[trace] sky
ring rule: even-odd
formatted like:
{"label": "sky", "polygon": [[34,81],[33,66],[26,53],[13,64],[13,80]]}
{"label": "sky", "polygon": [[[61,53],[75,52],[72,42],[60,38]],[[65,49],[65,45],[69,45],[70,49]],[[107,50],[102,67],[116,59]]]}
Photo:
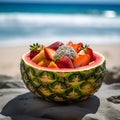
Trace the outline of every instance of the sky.
{"label": "sky", "polygon": [[105,2],[110,3],[120,3],[120,0],[0,0],[2,2],[15,2],[13,1],[18,2],[72,2],[73,3],[78,2],[82,3],[80,2],[84,3],[82,2],[86,2],[97,3],[95,2],[103,3],[107,3]]}

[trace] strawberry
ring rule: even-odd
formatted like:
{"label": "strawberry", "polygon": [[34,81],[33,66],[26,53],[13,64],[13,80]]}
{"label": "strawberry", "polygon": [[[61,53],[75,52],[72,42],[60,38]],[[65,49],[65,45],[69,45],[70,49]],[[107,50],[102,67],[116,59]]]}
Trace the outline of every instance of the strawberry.
{"label": "strawberry", "polygon": [[55,50],[48,47],[45,47],[44,50],[45,55],[48,60],[54,60],[54,58]]}
{"label": "strawberry", "polygon": [[71,60],[68,56],[64,56],[62,57],[56,61],[56,63],[59,68],[74,68],[73,64]]}
{"label": "strawberry", "polygon": [[35,51],[30,51],[30,57],[31,59],[37,55],[40,51],[36,50],[37,51],[33,50]]}
{"label": "strawberry", "polygon": [[93,50],[92,49],[88,47],[87,50],[87,54],[91,55],[90,56],[90,62],[95,60],[93,53]]}
{"label": "strawberry", "polygon": [[63,45],[63,43],[59,41],[55,42],[47,47],[51,48],[53,48],[51,49],[57,50],[59,46]]}
{"label": "strawberry", "polygon": [[83,49],[85,53],[90,55],[90,62],[95,60],[94,53],[93,55],[93,50],[89,47],[87,46],[89,45],[85,45],[85,47],[83,47]]}
{"label": "strawberry", "polygon": [[40,46],[37,42],[36,44],[30,45],[30,57],[31,59],[37,55],[43,47],[44,46]]}
{"label": "strawberry", "polygon": [[73,64],[75,68],[78,67],[84,66],[89,64],[90,60],[90,55],[86,54],[85,55],[81,55],[76,58],[73,60]]}
{"label": "strawberry", "polygon": [[80,42],[80,43],[75,44],[71,41],[69,41],[67,45],[70,46],[72,46],[77,53],[79,53],[83,46],[83,43]]}

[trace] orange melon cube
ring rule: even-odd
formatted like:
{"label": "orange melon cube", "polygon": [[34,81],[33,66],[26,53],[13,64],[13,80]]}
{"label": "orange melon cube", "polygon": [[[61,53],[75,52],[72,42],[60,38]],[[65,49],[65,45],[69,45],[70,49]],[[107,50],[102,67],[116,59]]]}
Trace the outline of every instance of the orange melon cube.
{"label": "orange melon cube", "polygon": [[49,65],[48,64],[48,68],[58,68],[58,67],[54,61],[51,61]]}
{"label": "orange melon cube", "polygon": [[47,58],[42,59],[38,64],[39,66],[48,67],[48,65],[49,65],[51,61],[46,59]]}
{"label": "orange melon cube", "polygon": [[40,53],[38,53],[34,58],[33,56],[32,61],[38,64],[42,59],[46,58],[45,53],[44,55],[44,50],[41,50]]}

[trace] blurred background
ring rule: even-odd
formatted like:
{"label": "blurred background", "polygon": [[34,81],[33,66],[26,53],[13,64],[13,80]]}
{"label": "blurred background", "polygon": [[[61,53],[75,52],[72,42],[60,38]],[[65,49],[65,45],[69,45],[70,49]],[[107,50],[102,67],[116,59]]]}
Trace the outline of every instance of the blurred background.
{"label": "blurred background", "polygon": [[37,42],[44,44],[48,44],[53,42],[54,41],[59,40],[65,42],[71,40],[78,42],[76,41],[83,41],[84,43],[91,44],[120,44],[120,1],[118,0],[110,0],[112,1],[106,0],[0,0],[0,44],[3,45],[13,45],[28,44],[32,43]]}

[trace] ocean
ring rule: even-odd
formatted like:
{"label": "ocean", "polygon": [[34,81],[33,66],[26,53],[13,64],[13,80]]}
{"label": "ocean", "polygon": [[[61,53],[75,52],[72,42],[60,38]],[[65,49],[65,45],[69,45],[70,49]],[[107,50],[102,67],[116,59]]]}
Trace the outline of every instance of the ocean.
{"label": "ocean", "polygon": [[37,42],[43,44],[49,44],[55,41],[61,41],[66,42],[70,40],[77,42],[81,41],[87,44],[120,44],[120,4],[92,4],[88,3],[84,4],[60,3],[13,3],[15,2],[10,3],[0,2],[0,45],[19,45],[36,43]]}

